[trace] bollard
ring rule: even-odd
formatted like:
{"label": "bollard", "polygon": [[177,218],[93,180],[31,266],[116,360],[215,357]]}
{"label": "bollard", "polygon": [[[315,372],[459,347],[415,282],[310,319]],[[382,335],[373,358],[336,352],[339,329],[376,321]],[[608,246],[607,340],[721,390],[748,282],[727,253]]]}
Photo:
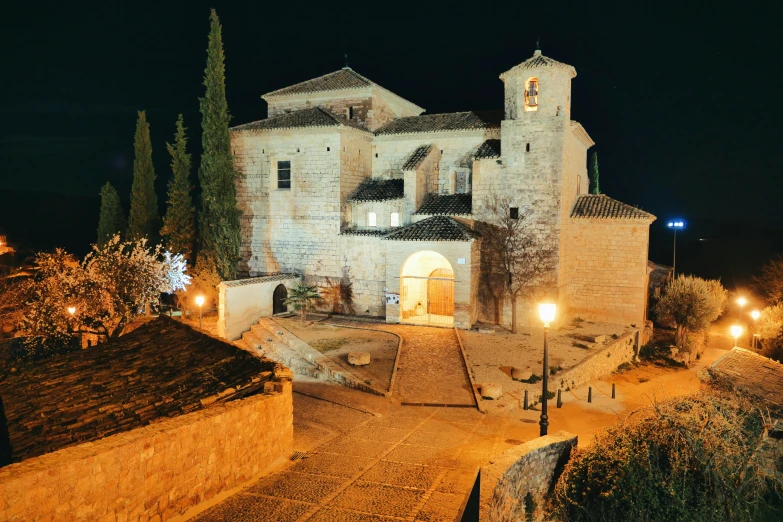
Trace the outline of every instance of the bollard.
{"label": "bollard", "polygon": [[588,390],[588,397],[587,402],[590,403],[592,402],[592,387],[589,387]]}
{"label": "bollard", "polygon": [[612,386],[612,396],[611,394],[612,399],[614,399],[616,394],[615,393],[615,383],[613,383]]}
{"label": "bollard", "polygon": [[557,396],[557,408],[561,408],[562,406],[561,389],[558,389]]}
{"label": "bollard", "polygon": [[529,391],[525,390],[524,395],[524,399],[523,408],[524,410],[528,410],[529,409],[528,402],[528,392]]}

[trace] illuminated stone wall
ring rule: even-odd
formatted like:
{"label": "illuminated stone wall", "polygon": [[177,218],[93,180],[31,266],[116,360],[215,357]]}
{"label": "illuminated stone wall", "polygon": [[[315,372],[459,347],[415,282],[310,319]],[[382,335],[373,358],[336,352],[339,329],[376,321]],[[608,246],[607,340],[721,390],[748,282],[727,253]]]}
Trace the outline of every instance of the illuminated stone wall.
{"label": "illuminated stone wall", "polygon": [[290,456],[293,442],[291,381],[268,383],[272,388],[267,395],[259,395],[219,405],[92,442],[67,448],[0,469],[0,520],[38,520],[79,521],[86,520],[168,520],[213,497],[257,477],[274,464]]}

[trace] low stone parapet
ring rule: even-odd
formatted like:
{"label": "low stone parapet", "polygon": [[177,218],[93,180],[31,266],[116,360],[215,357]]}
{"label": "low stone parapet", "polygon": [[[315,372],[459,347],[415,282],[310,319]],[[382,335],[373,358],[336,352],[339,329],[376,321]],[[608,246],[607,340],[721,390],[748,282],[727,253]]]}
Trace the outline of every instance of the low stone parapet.
{"label": "low stone parapet", "polygon": [[0,468],[0,520],[50,520],[67,521],[90,520],[166,520],[183,513],[190,508],[254,478],[292,453],[293,435],[293,413],[291,381],[284,378],[265,387],[267,393],[211,406],[206,409],[153,423],[147,426],[68,448]]}
{"label": "low stone parapet", "polygon": [[620,336],[571,368],[561,371],[549,379],[550,390],[573,388],[590,382],[591,380],[607,376],[614,372],[621,364],[633,361],[637,357],[639,348],[638,344],[639,330],[634,329]]}

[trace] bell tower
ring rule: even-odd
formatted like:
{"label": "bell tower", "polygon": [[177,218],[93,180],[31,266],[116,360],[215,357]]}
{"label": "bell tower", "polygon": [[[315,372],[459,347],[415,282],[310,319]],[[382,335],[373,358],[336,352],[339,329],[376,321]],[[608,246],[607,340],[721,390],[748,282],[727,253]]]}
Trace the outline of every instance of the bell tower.
{"label": "bell tower", "polygon": [[500,75],[501,80],[505,83],[505,120],[520,120],[525,118],[562,117],[567,120],[570,118],[571,81],[576,75],[576,71],[572,66],[558,62],[541,54],[541,50],[537,49],[531,58]]}

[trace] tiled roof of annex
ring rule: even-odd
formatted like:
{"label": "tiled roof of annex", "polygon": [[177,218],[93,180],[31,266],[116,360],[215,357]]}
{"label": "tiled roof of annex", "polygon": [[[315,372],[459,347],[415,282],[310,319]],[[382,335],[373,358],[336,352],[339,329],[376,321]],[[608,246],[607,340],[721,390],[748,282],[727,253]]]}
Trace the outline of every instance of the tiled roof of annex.
{"label": "tiled roof of annex", "polygon": [[371,178],[365,180],[348,199],[349,202],[361,202],[382,201],[400,199],[404,197],[404,179],[387,179]]}
{"label": "tiled roof of annex", "polygon": [[262,97],[286,96],[310,93],[345,90],[369,87],[375,84],[372,81],[354,71],[349,66],[342,69],[328,74],[267,93]]}
{"label": "tiled roof of annex", "polygon": [[320,107],[315,107],[277,115],[272,117],[240,125],[230,128],[230,132],[257,131],[262,131],[284,129],[316,127],[338,127],[342,125],[368,132],[362,126],[357,123],[334,114]]}
{"label": "tiled roof of annex", "polygon": [[406,117],[396,119],[376,130],[375,135],[387,135],[411,133],[437,132],[490,129],[499,128],[504,115],[503,111],[467,111],[463,112],[423,115]]}
{"label": "tiled roof of annex", "polygon": [[577,197],[571,212],[570,218],[585,219],[637,220],[644,221],[653,221],[657,218],[651,214],[602,194],[598,195],[594,194],[585,194]]}
{"label": "tiled roof of annex", "polygon": [[115,340],[82,350],[41,360],[1,379],[0,386],[14,462],[147,425],[155,419],[173,417],[204,408],[209,404],[246,396],[263,390],[264,382],[270,380],[278,364],[255,356],[228,343],[200,332],[175,320],[160,316]]}
{"label": "tiled roof of annex", "polygon": [[435,216],[397,229],[393,229],[383,237],[387,240],[408,241],[471,241],[480,237],[478,233],[453,218],[445,216]]}
{"label": "tiled roof of annex", "polygon": [[501,139],[488,139],[482,143],[474,156],[475,159],[490,159],[499,158],[501,155]]}
{"label": "tiled roof of annex", "polygon": [[432,149],[434,145],[422,145],[416,149],[406,161],[401,170],[414,170],[418,168],[420,164],[424,161]]}
{"label": "tiled roof of annex", "polygon": [[419,209],[415,214],[424,215],[472,215],[472,194],[454,194],[452,195],[431,195]]}
{"label": "tiled roof of annex", "polygon": [[709,367],[709,371],[725,378],[748,393],[760,398],[779,411],[783,411],[783,364],[746,349],[735,347],[718,359]]}

